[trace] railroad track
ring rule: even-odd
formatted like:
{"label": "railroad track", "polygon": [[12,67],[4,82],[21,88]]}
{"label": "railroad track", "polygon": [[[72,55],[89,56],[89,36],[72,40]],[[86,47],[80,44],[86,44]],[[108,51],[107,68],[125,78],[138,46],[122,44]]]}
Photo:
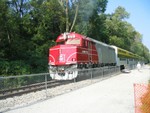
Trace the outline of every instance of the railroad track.
{"label": "railroad track", "polygon": [[5,90],[1,90],[0,93],[0,99],[5,99],[9,97],[17,96],[31,92],[39,91],[40,90],[44,89],[51,88],[66,84],[73,82],[71,81],[64,81],[52,80],[50,81],[39,83],[34,84],[20,87],[18,88],[9,89]]}

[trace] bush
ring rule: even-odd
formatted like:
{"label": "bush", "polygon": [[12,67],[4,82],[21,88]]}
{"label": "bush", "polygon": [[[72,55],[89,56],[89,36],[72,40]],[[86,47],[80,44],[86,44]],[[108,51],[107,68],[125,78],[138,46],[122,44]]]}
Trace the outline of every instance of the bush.
{"label": "bush", "polygon": [[11,62],[7,61],[0,61],[0,75],[5,75],[3,76],[10,75],[19,75],[32,73],[30,71],[30,66],[22,61],[18,60],[20,61],[9,61]]}

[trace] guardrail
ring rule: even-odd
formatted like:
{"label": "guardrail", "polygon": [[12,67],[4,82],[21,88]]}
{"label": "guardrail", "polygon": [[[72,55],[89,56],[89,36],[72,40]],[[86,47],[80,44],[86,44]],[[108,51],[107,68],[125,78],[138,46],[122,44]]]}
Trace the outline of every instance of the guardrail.
{"label": "guardrail", "polygon": [[[51,76],[50,78],[49,73],[41,73],[39,74],[22,75],[10,76],[0,76],[0,95],[1,95],[10,90],[11,91],[13,92],[14,91],[17,89],[20,89],[26,87],[30,87],[32,85],[38,84],[42,82],[43,83],[45,83],[45,88],[47,91],[47,82],[50,81],[51,81]],[[86,79],[92,79],[96,77],[104,77],[108,75],[108,74],[112,74],[120,71],[120,68],[115,66],[111,67],[103,67],[99,68],[83,69],[78,69],[79,72],[78,77],[79,78],[75,79],[74,80],[75,83],[77,79],[79,81]]]}
{"label": "guardrail", "polygon": [[[120,72],[120,67],[116,66],[110,66],[108,67],[95,68],[87,69],[81,69],[77,71],[79,71],[77,79],[77,81],[79,81],[83,79],[92,79],[98,77],[102,77],[100,78],[106,77],[110,75],[112,75],[118,72]],[[73,80],[76,81],[76,79]]]}
{"label": "guardrail", "polygon": [[41,74],[36,74],[24,75],[8,76],[0,76],[0,91],[6,90],[7,88],[7,90],[15,88],[19,88],[20,87],[29,85],[37,83],[43,82],[47,83],[45,82],[52,79],[49,77],[48,78],[49,73],[39,73]]}

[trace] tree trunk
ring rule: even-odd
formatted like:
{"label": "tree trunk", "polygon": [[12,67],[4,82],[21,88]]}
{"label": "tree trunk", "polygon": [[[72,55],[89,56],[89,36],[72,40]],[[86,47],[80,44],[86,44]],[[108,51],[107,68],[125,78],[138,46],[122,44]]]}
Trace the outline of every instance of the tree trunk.
{"label": "tree trunk", "polygon": [[66,32],[70,31],[69,30],[69,22],[68,9],[68,0],[66,0],[66,11],[65,9],[66,15]]}
{"label": "tree trunk", "polygon": [[75,24],[78,13],[78,10],[79,4],[77,4],[76,9],[75,15],[72,26],[71,27],[70,32],[71,32]]}

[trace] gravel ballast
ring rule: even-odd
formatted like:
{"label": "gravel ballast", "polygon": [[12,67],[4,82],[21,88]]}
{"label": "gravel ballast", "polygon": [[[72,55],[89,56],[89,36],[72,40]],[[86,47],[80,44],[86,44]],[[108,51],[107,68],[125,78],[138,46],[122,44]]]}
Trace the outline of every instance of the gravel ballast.
{"label": "gravel ballast", "polygon": [[133,84],[136,83],[147,83],[150,78],[150,70],[148,66],[144,66],[140,71],[136,70],[132,70],[131,73],[123,73],[104,80],[80,89],[69,92],[59,96],[42,101],[26,106],[13,109],[9,111],[6,112],[9,113],[134,113],[134,91]]}

